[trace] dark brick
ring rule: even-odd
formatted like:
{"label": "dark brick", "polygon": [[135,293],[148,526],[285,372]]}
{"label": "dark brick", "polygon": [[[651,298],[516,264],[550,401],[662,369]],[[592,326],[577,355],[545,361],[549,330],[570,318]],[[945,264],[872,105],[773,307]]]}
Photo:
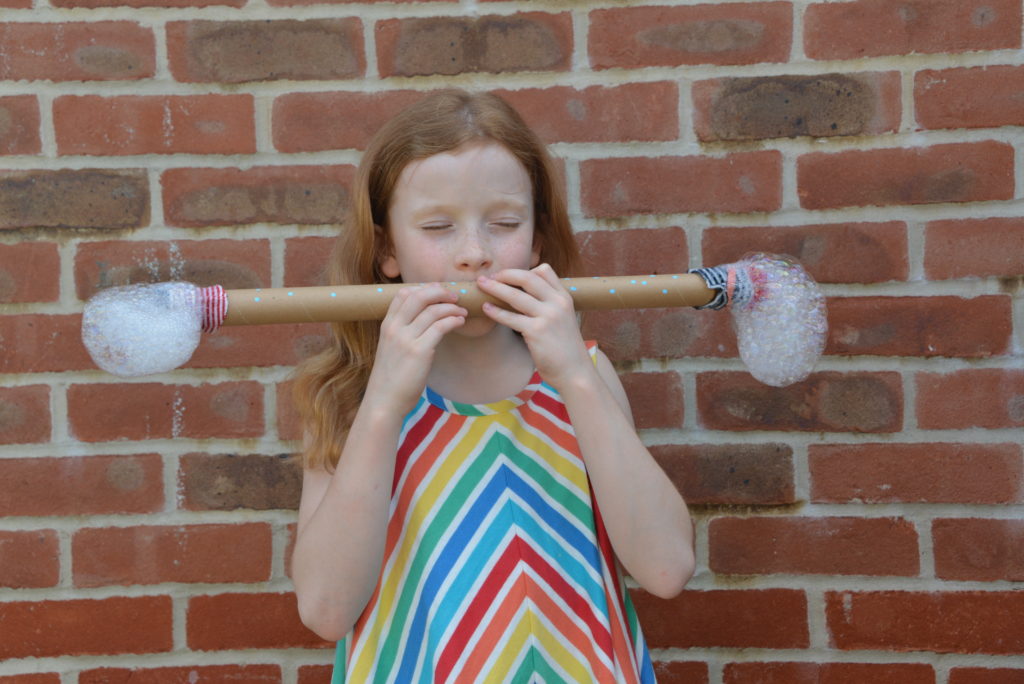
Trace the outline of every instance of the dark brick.
{"label": "dark brick", "polygon": [[855,223],[773,227],[761,226],[736,228],[726,227],[713,227],[703,230],[702,261],[707,266],[717,265],[739,261],[752,252],[779,254],[795,257],[818,283],[871,283],[906,279],[908,274],[906,225],[901,221],[883,223]]}
{"label": "dark brick", "polygon": [[141,170],[62,169],[62,170],[0,171],[0,229],[29,228],[105,229],[112,230],[142,227],[148,223],[150,210],[148,184],[145,172]]}
{"label": "dark brick", "polygon": [[485,16],[477,18],[451,17],[436,17],[386,20],[378,23],[376,29],[379,68],[382,76],[451,75],[470,72],[513,72],[546,70],[563,71],[569,68],[572,50],[572,28],[569,14],[526,13],[509,16]]}
{"label": "dark brick", "polygon": [[348,186],[354,173],[353,167],[345,166],[310,167],[297,166],[243,168],[181,168],[167,170],[162,176],[164,207],[167,223],[174,226],[193,227],[263,223],[300,224],[325,224],[341,222],[348,199]]}
{"label": "dark brick", "polygon": [[211,454],[196,453],[183,455],[179,475],[179,488],[182,507],[189,510],[229,510],[241,508],[260,510],[281,509],[296,509],[299,501],[302,475],[299,467],[286,456]]}
{"label": "dark brick", "polygon": [[897,72],[855,74],[829,74],[810,76],[771,76],[751,78],[731,78],[702,81],[694,84],[693,92],[696,131],[701,140],[740,140],[802,136],[823,137],[877,134],[897,130],[900,122],[900,78]]}
{"label": "dark brick", "polygon": [[236,83],[280,79],[346,79],[361,76],[365,70],[361,21],[355,18],[340,19],[249,21],[192,21],[170,22],[167,27],[171,71],[178,81]]}
{"label": "dark brick", "polygon": [[734,372],[699,373],[697,380],[698,411],[701,423],[708,428],[722,430],[788,430],[822,432],[895,432],[901,429],[903,421],[902,383],[898,373],[853,373],[823,372],[813,374],[804,381],[780,388],[763,385],[746,373]]}
{"label": "dark brick", "polygon": [[784,444],[733,444],[729,445],[659,445],[650,447],[651,453],[675,484],[689,505],[787,505],[795,502],[794,471],[791,447]]}

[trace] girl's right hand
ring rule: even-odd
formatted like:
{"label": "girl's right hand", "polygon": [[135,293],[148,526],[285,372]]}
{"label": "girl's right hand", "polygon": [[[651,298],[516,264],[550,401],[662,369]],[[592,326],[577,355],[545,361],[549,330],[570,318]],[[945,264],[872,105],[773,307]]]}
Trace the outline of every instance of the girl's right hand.
{"label": "girl's right hand", "polygon": [[446,334],[464,324],[468,311],[455,303],[458,296],[438,284],[404,288],[395,296],[381,325],[374,365],[370,375],[364,400],[403,416],[414,408],[425,386],[432,363],[436,346]]}

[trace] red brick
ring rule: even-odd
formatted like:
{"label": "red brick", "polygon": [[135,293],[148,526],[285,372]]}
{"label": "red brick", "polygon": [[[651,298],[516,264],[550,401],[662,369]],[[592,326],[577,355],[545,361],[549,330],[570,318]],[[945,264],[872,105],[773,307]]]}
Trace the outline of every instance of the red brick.
{"label": "red brick", "polygon": [[918,53],[960,52],[1020,47],[1021,21],[1021,5],[1015,0],[917,0],[895,3],[884,0],[857,0],[843,3],[820,3],[809,5],[804,14],[804,52],[813,59],[856,59],[873,56]]}
{"label": "red brick", "polygon": [[298,684],[330,684],[333,670],[333,666],[329,665],[307,665],[298,667]]}
{"label": "red brick", "polygon": [[53,587],[58,583],[60,574],[60,563],[57,533],[53,530],[35,530],[33,531],[0,531],[0,587],[21,588],[30,588]]}
{"label": "red brick", "polygon": [[38,102],[35,95],[17,95],[13,96],[0,97],[0,155],[18,155],[39,154],[41,150],[40,131],[40,116]]}
{"label": "red brick", "polygon": [[[87,442],[118,440],[139,440],[182,437],[198,439],[260,437],[263,433],[263,391],[260,383],[242,381],[194,386],[152,383],[73,385],[68,388],[69,428],[75,438]],[[110,416],[117,416],[117,420],[110,420]]]}
{"label": "red brick", "polygon": [[900,76],[898,72],[866,72],[868,73],[828,74],[805,76],[771,76],[715,79],[695,82],[692,88],[694,128],[702,141],[743,140],[806,136],[818,138],[838,136],[871,135],[894,132],[899,129],[901,113]]}
{"label": "red brick", "polygon": [[595,69],[673,66],[688,64],[752,64],[762,62],[785,62],[789,57],[792,38],[792,10],[789,2],[754,2],[694,5],[683,7],[638,7],[597,10],[590,13],[590,28],[588,46],[591,64]]}
{"label": "red brick", "polygon": [[881,223],[849,223],[778,227],[761,226],[736,228],[716,227],[705,228],[702,235],[703,263],[709,266],[735,262],[752,253],[780,254],[795,257],[818,283],[870,283],[907,280],[908,274],[908,254],[906,224],[900,221]]}
{"label": "red brick", "polygon": [[[28,674],[0,676],[0,684],[61,684],[61,679],[60,674],[56,673],[36,673]],[[0,6],[9,6],[1,2]]]}
{"label": "red brick", "polygon": [[299,618],[294,593],[272,593],[252,594],[230,593],[217,595],[196,596],[189,599],[187,611],[187,644],[191,650],[208,650],[300,648],[334,648],[334,642],[325,642],[303,626]]}
{"label": "red brick", "polygon": [[[59,170],[0,170],[0,229],[38,228],[83,229],[106,231],[130,229],[147,225],[149,221],[149,190],[145,171],[134,169],[63,169]],[[35,239],[36,235],[33,231],[30,239]]]}
{"label": "red brick", "polygon": [[803,662],[739,662],[725,664],[723,684],[861,684],[868,682],[879,684],[936,684],[935,673],[931,665],[911,663],[825,663]]}
{"label": "red brick", "polygon": [[1019,503],[1024,482],[1024,456],[1019,444],[905,444],[877,443],[842,445],[810,445],[809,450],[809,466],[811,482],[811,501],[823,503],[943,503],[996,505]]}
{"label": "red brick", "polygon": [[931,373],[918,373],[916,377],[917,393],[916,409],[919,427],[926,429],[959,429],[977,427],[993,429],[1019,427],[1024,426],[1024,369],[964,369],[947,374]]}
{"label": "red brick", "polygon": [[1024,88],[1024,66],[993,66],[920,71],[915,74],[915,112],[918,124],[925,128],[978,128],[1008,126],[1019,126],[1024,119],[1024,104],[1020,95]]}
{"label": "red brick", "polygon": [[0,344],[5,353],[0,359],[0,373],[55,372],[95,368],[81,340],[81,316],[77,314],[50,315],[42,314],[20,314],[0,317],[0,339],[7,344]]}
{"label": "red brick", "polygon": [[167,22],[167,39],[170,70],[176,80],[187,82],[236,83],[282,79],[293,80],[331,80],[357,78],[366,72],[361,20],[355,18],[339,19],[230,21],[206,21],[200,20]]}
{"label": "red brick", "polygon": [[276,422],[278,437],[283,440],[298,441],[302,439],[303,429],[293,396],[293,386],[291,381],[276,384],[276,403],[277,411]]}
{"label": "red brick", "polygon": [[173,646],[172,629],[172,604],[170,596],[146,596],[131,598],[117,597],[97,600],[31,601],[0,603],[0,621],[5,627],[5,637],[0,642],[0,658],[39,658],[61,656],[170,652]]}
{"label": "red brick", "polygon": [[272,113],[273,144],[280,152],[307,152],[338,149],[364,149],[372,136],[383,123],[424,96],[423,92],[405,90],[369,93],[357,92],[304,92],[286,93],[275,98]]}
{"label": "red brick", "polygon": [[792,448],[783,444],[669,445],[650,446],[650,452],[691,506],[713,505],[766,506],[792,504],[796,502]]}
{"label": "red brick", "polygon": [[828,303],[829,337],[825,353],[837,355],[880,355],[930,357],[984,358],[1005,354],[1008,350],[1012,333],[1012,302],[1008,295],[990,295],[970,299],[948,296],[908,297],[859,297],[830,299]]}
{"label": "red brick", "polygon": [[60,260],[57,244],[49,242],[25,242],[12,244],[0,244],[0,303],[52,302],[57,300],[60,294]]}
{"label": "red brick", "polygon": [[208,666],[168,667],[152,668],[100,668],[79,672],[78,684],[188,684],[226,682],[237,684],[280,684],[282,677],[279,665],[214,665]]}
{"label": "red brick", "polygon": [[744,372],[708,372],[697,375],[697,394],[699,422],[708,429],[741,431],[754,430],[777,430],[823,432],[896,432],[902,429],[903,417],[902,381],[898,373],[852,373],[826,372],[814,373],[804,381],[780,388],[763,385]]}
{"label": "red brick", "polygon": [[219,284],[228,289],[252,289],[270,286],[270,242],[266,240],[222,240],[114,241],[86,242],[79,244],[75,257],[76,295],[82,300],[88,300],[100,290],[110,287],[139,283],[155,283],[173,280],[182,280],[201,286]]}
{"label": "red brick", "polygon": [[161,457],[155,454],[116,456],[90,456],[55,458],[22,458],[0,459],[0,481],[14,484],[0,501],[0,516],[69,516],[156,512],[163,509],[164,501]]}
{"label": "red brick", "polygon": [[652,648],[807,648],[809,644],[806,597],[803,591],[788,589],[765,589],[761,590],[736,590],[684,591],[674,599],[662,600],[640,590],[633,591],[633,598],[648,645]]}
{"label": "red brick", "polygon": [[708,684],[709,680],[708,673],[708,664],[701,662],[661,661],[655,661],[653,665],[657,682],[661,684]]}
{"label": "red brick", "polygon": [[146,585],[167,582],[198,583],[258,582],[269,580],[271,568],[271,529],[266,523],[212,524],[207,525],[94,528],[78,530],[72,538],[73,580],[77,587],[93,587],[111,585]]}
{"label": "red brick", "polygon": [[124,21],[96,21],[91,22],[39,23],[14,23],[0,24],[0,44],[4,45],[3,54],[0,58],[0,72],[6,80],[41,80],[64,81],[126,80],[152,77],[155,73],[155,49],[152,31],[134,22]]}
{"label": "red brick", "polygon": [[950,670],[948,684],[1024,684],[1024,669],[969,667],[955,667]]}
{"label": "red brick", "polygon": [[111,7],[130,7],[134,8],[155,7],[182,8],[219,6],[240,7],[244,6],[247,0],[50,0],[50,4],[57,7],[73,7],[88,8]]}
{"label": "red brick", "polygon": [[1024,581],[1024,520],[1012,519],[998,519],[958,518],[954,519],[937,519],[932,522],[932,531],[936,577],[948,580],[983,581]]}
{"label": "red brick", "polygon": [[581,199],[585,215],[592,217],[615,217],[633,214],[657,213],[710,212],[738,213],[776,210],[781,204],[781,155],[774,151],[736,153],[720,158],[696,156],[678,157],[592,159],[581,162]]}
{"label": "red brick", "polygon": [[601,349],[615,362],[628,361],[646,358],[727,357],[736,355],[736,340],[729,317],[689,308],[668,308],[662,309],[599,311],[588,311],[583,314],[583,331],[586,338],[601,340]]}
{"label": "red brick", "polygon": [[637,429],[660,428],[681,428],[684,416],[684,406],[681,382],[678,374],[673,372],[623,373],[620,377],[628,397]]}
{"label": "red brick", "polygon": [[247,154],[256,152],[253,96],[246,94],[207,94],[203,95],[126,95],[106,97],[93,95],[68,95],[57,97],[52,105],[58,153],[62,155],[114,155],[190,153],[199,154]]}
{"label": "red brick", "polygon": [[925,230],[925,250],[924,261],[925,273],[929,279],[948,279],[992,276],[1015,277],[1024,273],[1024,218],[991,218],[936,221],[928,223]]}
{"label": "red brick", "polygon": [[211,334],[202,336],[200,344],[186,366],[190,368],[221,368],[246,367],[294,366],[306,358],[325,349],[330,342],[330,329],[327,324],[317,323],[291,324],[226,326]]}
{"label": "red brick", "polygon": [[442,75],[481,72],[497,73],[531,71],[568,71],[573,50],[572,21],[570,13],[551,14],[539,12],[520,12],[513,15],[488,15],[477,17],[430,17],[381,20],[375,26],[378,66],[381,77],[403,76]]}
{"label": "red brick", "polygon": [[875,592],[826,592],[826,616],[833,646],[843,650],[931,651],[936,653],[993,654],[1024,654],[1024,627],[1020,620],[1024,605],[1024,593],[1017,591],[966,592],[941,592],[879,591]]}
{"label": "red brick", "polygon": [[850,206],[919,204],[1013,199],[1014,177],[1013,148],[1008,144],[992,141],[974,143],[952,143],[923,148],[895,148],[872,150],[857,150],[835,153],[813,153],[802,155],[797,162],[798,192],[802,206],[807,209],[823,209]]}
{"label": "red brick", "polygon": [[916,576],[920,569],[917,533],[912,523],[900,518],[861,518],[836,516],[820,518],[804,517],[786,517],[716,518],[709,523],[708,536],[710,553],[709,568],[716,573],[748,575],[779,574],[804,574],[893,576]]}
{"label": "red brick", "polygon": [[354,176],[354,166],[271,166],[246,169],[230,168],[188,168],[167,170],[161,177],[166,223],[171,226],[200,227],[224,225],[244,225],[257,223],[300,224],[341,223],[348,201],[349,186]]}
{"label": "red brick", "polygon": [[580,89],[561,87],[498,91],[523,117],[526,122],[546,143],[565,142],[675,141],[679,136],[678,89],[674,82],[627,83],[613,87],[596,86]]}
{"label": "red brick", "polygon": [[50,394],[49,387],[41,384],[15,387],[0,387],[0,444],[13,444],[40,443],[49,441],[51,433]]}
{"label": "red brick", "polygon": [[332,237],[295,237],[285,240],[284,273],[284,287],[302,287],[323,286],[328,284],[327,269],[331,253],[335,245],[336,239]]}
{"label": "red brick", "polygon": [[588,231],[575,234],[583,260],[582,274],[601,276],[685,273],[689,267],[689,259],[686,235],[682,227],[606,230]]}
{"label": "red brick", "polygon": [[301,493],[302,473],[298,464],[287,455],[231,454],[198,453],[181,456],[178,484],[179,507],[188,511],[250,509],[254,510],[297,509]]}
{"label": "red brick", "polygon": [[[12,9],[32,9],[34,0],[0,0],[0,7]],[[0,678],[0,682],[4,682],[4,684],[17,684],[13,682],[9,683]],[[29,684],[29,680],[26,680],[24,684]]]}

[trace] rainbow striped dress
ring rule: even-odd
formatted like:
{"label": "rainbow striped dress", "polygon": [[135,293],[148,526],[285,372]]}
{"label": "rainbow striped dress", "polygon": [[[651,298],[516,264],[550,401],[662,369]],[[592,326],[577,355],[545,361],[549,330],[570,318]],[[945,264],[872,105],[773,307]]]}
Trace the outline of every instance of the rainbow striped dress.
{"label": "rainbow striped dress", "polygon": [[405,419],[399,444],[382,574],[374,593],[352,632],[338,644],[332,683],[501,683],[524,684],[654,682],[653,665],[606,531],[599,515],[569,417],[559,394],[535,373],[527,387],[511,399],[484,405],[455,403],[426,388],[416,408]]}

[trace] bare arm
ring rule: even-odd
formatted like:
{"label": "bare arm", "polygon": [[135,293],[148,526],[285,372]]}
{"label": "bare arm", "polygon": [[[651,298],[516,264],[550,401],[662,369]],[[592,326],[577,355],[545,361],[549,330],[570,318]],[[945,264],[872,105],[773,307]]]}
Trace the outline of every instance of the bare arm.
{"label": "bare arm", "polygon": [[642,443],[636,433],[625,393],[613,368],[605,356],[598,351],[598,364],[593,375],[580,377],[559,388],[573,424],[594,492],[616,554],[629,574],[644,588],[657,596],[667,598],[678,594],[694,572],[693,527],[686,505],[676,488]]}
{"label": "bare arm", "polygon": [[403,417],[416,403],[424,387],[438,341],[449,331],[465,323],[466,310],[454,304],[455,295],[438,286],[402,290],[392,303],[382,325],[376,359],[363,400],[351,426],[334,473],[307,470],[304,477],[292,571],[301,618],[308,627],[327,640],[340,640],[350,631],[372,595],[382,567],[396,454]]}
{"label": "bare arm", "polygon": [[292,569],[301,618],[308,627],[325,639],[338,640],[344,637],[354,624],[372,594],[382,566],[391,488],[400,423],[393,417],[361,409],[354,420],[344,451],[333,474],[320,470],[305,470]]}

